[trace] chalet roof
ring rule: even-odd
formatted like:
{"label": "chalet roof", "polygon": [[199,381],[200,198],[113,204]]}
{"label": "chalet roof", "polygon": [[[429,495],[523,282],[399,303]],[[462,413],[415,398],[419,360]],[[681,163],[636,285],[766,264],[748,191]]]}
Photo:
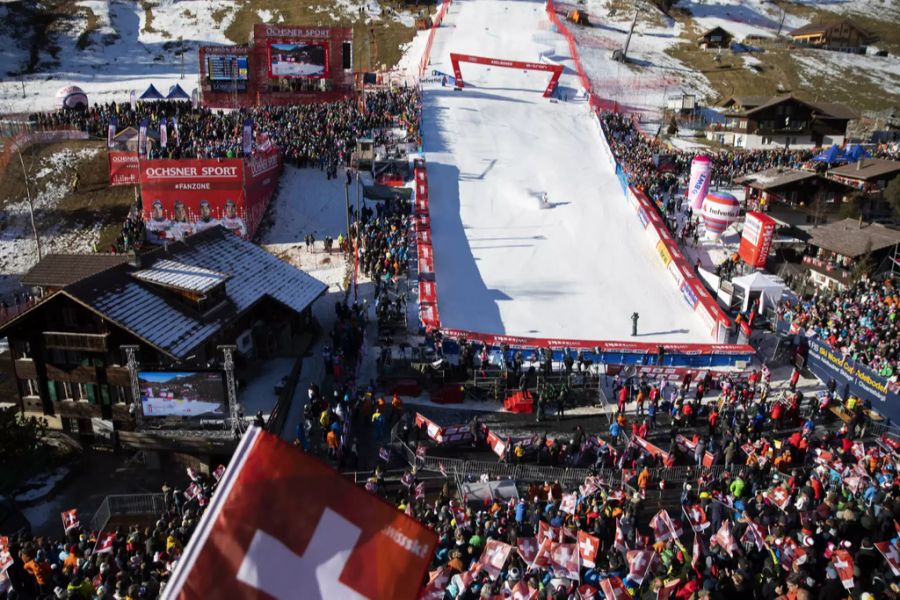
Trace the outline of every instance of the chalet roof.
{"label": "chalet roof", "polygon": [[701,34],[698,39],[703,39],[716,32],[720,32],[729,37],[734,37],[732,33],[720,26],[716,26],[710,29],[709,29]]}
{"label": "chalet roof", "polygon": [[129,258],[123,254],[50,254],[45,256],[21,278],[22,286],[29,287],[61,288],[125,262]]}
{"label": "chalet roof", "polygon": [[872,252],[900,243],[900,230],[892,229],[879,224],[860,223],[858,220],[849,218],[814,229],[809,243],[817,247],[849,257],[857,257],[866,253],[870,243]]}
{"label": "chalet roof", "polygon": [[189,265],[171,260],[166,259],[155,262],[151,268],[141,270],[132,273],[133,277],[142,281],[183,291],[204,294],[226,281],[230,276],[226,274],[196,266]]}
{"label": "chalet roof", "polygon": [[813,35],[826,32],[828,30],[837,25],[843,25],[845,22],[858,30],[863,31],[854,23],[846,18],[842,18],[838,19],[814,23],[810,23],[794,30],[788,34],[793,37],[798,36]]}
{"label": "chalet roof", "polygon": [[[326,291],[327,285],[259,247],[218,226],[193,235],[182,241],[140,255],[141,268],[122,262],[71,283],[58,292],[90,309],[175,359],[182,359],[267,296],[296,312],[301,312]],[[201,292],[224,281],[225,299],[221,305],[204,313],[162,287],[167,285],[176,289]]]}
{"label": "chalet roof", "polygon": [[864,181],[879,179],[887,175],[895,174],[900,175],[900,161],[895,161],[886,159],[872,158],[868,158],[836,168],[830,169],[826,174]]}
{"label": "chalet roof", "polygon": [[763,190],[774,190],[783,186],[817,178],[819,176],[814,172],[791,169],[786,169],[782,167],[775,167],[760,172],[748,174],[735,179],[735,183],[746,185],[753,188]]}
{"label": "chalet roof", "polygon": [[[735,116],[749,116],[787,101],[792,100],[796,102],[810,107],[820,113],[821,118],[845,119],[850,120],[858,118],[858,115],[849,108],[842,104],[836,103],[813,102],[802,100],[791,94],[770,97],[766,101],[751,107],[747,108],[747,105],[741,105],[744,110],[731,113]],[[751,97],[750,98],[755,99],[758,97]]]}
{"label": "chalet roof", "polygon": [[739,106],[745,109],[753,108],[763,104],[771,100],[772,96],[732,96],[722,103],[723,107]]}

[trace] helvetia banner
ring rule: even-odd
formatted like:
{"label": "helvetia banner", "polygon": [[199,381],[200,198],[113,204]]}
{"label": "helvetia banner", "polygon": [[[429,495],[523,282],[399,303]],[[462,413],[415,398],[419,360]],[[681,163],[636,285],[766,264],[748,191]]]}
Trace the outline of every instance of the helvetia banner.
{"label": "helvetia banner", "polygon": [[139,160],[138,152],[116,151],[108,151],[109,176],[110,186],[131,185],[137,185],[140,179]]}

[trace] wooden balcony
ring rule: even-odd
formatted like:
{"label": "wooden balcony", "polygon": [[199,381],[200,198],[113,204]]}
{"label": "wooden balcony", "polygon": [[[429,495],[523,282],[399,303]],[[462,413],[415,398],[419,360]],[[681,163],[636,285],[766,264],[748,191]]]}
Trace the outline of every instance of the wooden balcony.
{"label": "wooden balcony", "polygon": [[94,352],[107,352],[107,345],[108,333],[99,334],[87,333],[47,332],[43,332],[45,346],[52,349],[75,350]]}

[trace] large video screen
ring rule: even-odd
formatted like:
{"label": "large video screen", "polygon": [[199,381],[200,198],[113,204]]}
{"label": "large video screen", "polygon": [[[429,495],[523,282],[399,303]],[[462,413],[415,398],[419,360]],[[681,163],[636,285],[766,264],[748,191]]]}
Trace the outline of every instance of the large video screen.
{"label": "large video screen", "polygon": [[206,55],[206,74],[213,91],[246,92],[248,88],[249,70],[248,57],[244,55]]}
{"label": "large video screen", "polygon": [[269,44],[269,76],[275,78],[329,78],[328,47],[326,42],[298,42],[296,43],[275,43]]}
{"label": "large video screen", "polygon": [[178,417],[214,419],[227,417],[227,411],[222,371],[181,372],[140,371],[138,377],[143,414],[146,417]]}

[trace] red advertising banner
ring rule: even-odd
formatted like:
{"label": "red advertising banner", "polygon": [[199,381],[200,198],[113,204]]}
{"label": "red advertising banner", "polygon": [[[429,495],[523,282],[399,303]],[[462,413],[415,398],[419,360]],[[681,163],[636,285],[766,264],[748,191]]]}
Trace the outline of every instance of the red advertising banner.
{"label": "red advertising banner", "polygon": [[244,177],[244,194],[248,237],[252,237],[262,220],[268,206],[275,193],[282,170],[282,157],[279,151],[274,150],[267,153],[258,153],[245,160]]}
{"label": "red advertising banner", "polygon": [[757,212],[748,212],[746,216],[743,231],[738,253],[740,258],[750,266],[756,268],[761,268],[765,266],[768,255],[771,249],[775,227],[775,221],[765,214]]}
{"label": "red advertising banner", "polygon": [[137,185],[140,180],[140,176],[139,157],[137,152],[119,151],[108,151],[109,174],[110,186],[133,185]]}

